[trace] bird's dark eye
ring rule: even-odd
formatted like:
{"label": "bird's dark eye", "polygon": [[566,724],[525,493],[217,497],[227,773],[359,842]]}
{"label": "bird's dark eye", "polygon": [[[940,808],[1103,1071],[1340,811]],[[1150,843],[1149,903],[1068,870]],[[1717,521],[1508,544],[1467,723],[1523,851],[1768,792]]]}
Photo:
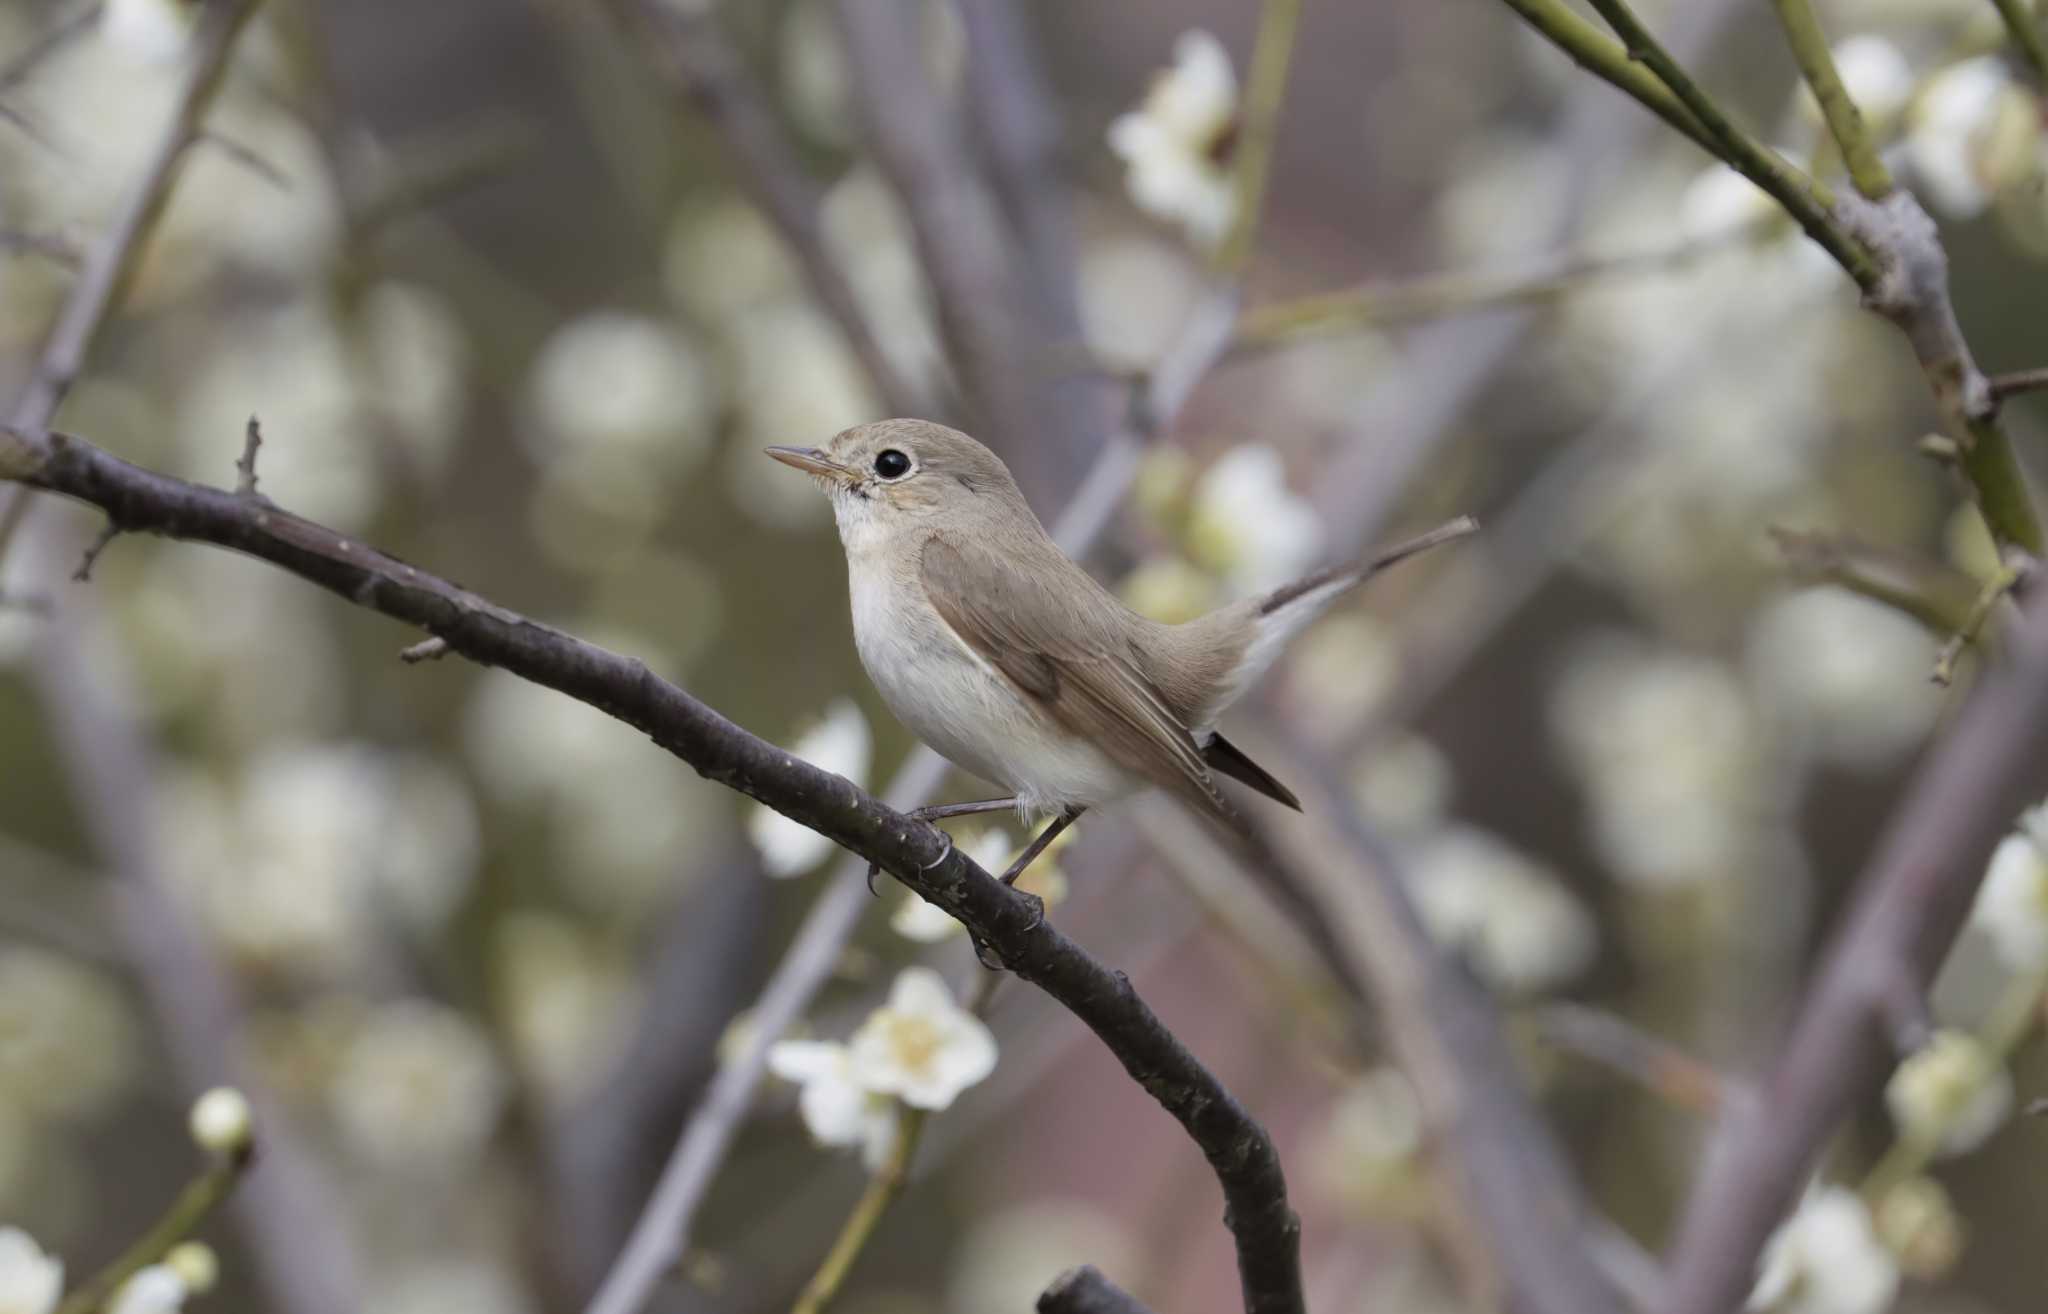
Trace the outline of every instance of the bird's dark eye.
{"label": "bird's dark eye", "polygon": [[907,474],[911,466],[911,462],[907,455],[899,450],[891,448],[881,451],[874,460],[874,469],[879,476],[887,480],[897,479]]}

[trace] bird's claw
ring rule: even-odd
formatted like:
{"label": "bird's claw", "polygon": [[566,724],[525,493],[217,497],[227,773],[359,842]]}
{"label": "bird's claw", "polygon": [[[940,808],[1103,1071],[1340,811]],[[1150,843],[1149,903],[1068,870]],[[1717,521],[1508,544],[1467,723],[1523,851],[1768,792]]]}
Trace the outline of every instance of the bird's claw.
{"label": "bird's claw", "polygon": [[[939,856],[930,862],[922,865],[920,869],[927,871],[936,869],[953,853],[955,846],[952,837],[946,831],[933,826],[944,842],[944,847]],[[876,885],[876,880],[882,869],[879,863],[871,862],[866,873],[867,888],[872,897],[880,897]]]}

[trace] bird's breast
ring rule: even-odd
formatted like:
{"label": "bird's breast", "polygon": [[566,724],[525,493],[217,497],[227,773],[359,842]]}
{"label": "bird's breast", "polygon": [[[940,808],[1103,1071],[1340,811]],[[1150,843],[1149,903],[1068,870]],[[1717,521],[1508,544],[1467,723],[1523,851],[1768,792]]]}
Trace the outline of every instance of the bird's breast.
{"label": "bird's breast", "polygon": [[855,643],[866,672],[894,714],[925,743],[962,768],[1019,795],[1029,812],[1053,811],[1070,804],[1094,805],[1131,793],[1138,783],[1091,745],[1068,734],[963,642],[932,608],[916,578],[897,580],[884,570],[864,570],[856,562],[850,577]]}

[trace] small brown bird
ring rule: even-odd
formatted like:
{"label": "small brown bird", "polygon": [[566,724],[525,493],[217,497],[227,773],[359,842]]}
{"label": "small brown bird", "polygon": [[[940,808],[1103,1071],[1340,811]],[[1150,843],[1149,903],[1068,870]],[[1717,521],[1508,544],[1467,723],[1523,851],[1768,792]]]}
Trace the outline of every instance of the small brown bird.
{"label": "small brown bird", "polygon": [[1009,808],[1054,819],[1002,876],[1010,882],[1081,812],[1152,786],[1162,788],[1204,817],[1242,828],[1212,773],[1223,774],[1299,811],[1294,794],[1217,732],[1216,721],[1276,659],[1287,641],[1347,590],[1388,565],[1477,529],[1464,516],[1353,565],[1328,569],[1180,625],[1157,623],[1127,609],[1053,543],[998,456],[962,432],[922,420],[891,419],[845,429],[822,448],[769,447],[770,456],[814,476],[830,496],[848,562],[855,640],[864,667],[894,713],[926,743],[959,767],[1012,791],[1011,797],[920,809],[926,820]]}

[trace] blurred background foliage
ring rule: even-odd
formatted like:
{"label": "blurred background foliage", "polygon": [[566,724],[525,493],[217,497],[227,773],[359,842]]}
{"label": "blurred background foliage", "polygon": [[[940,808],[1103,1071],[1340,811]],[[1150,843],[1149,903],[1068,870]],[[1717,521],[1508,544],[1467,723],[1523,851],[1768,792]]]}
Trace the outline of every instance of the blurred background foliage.
{"label": "blurred background foliage", "polygon": [[[1700,1143],[1698,1112],[1537,1040],[1546,1000],[1589,1003],[1736,1072],[1761,1056],[1906,768],[1956,698],[1928,682],[1942,636],[1861,596],[1801,581],[1767,531],[1840,532],[1917,559],[1966,599],[1993,562],[1976,513],[1915,445],[1933,414],[1902,343],[1758,197],[1480,0],[1308,6],[1249,296],[1253,305],[1349,285],[1689,247],[1640,270],[1573,278],[1528,306],[1310,335],[1233,354],[1145,462],[1132,509],[1096,563],[1143,610],[1182,616],[1340,551],[1389,428],[1445,431],[1401,496],[1404,520],[1470,509],[1490,536],[1377,584],[1313,631],[1272,684],[1265,710],[1346,765],[1361,811],[1400,840],[1425,918],[1530,1025],[1529,1072],[1596,1199],[1644,1245],[1659,1245]],[[127,683],[157,759],[152,827],[179,903],[243,991],[242,1040],[337,1190],[371,1311],[574,1309],[616,1248],[684,1114],[809,899],[829,850],[753,827],[739,801],[595,711],[492,671],[394,660],[408,635],[265,567],[202,548],[120,539],[80,587],[70,546],[9,554],[0,583],[0,1208],[83,1273],[120,1247],[193,1170],[162,1036],[145,1010],[27,664],[52,607],[103,606],[110,642],[72,657]],[[875,390],[697,119],[602,7],[557,0],[272,0],[244,37],[203,142],[60,424],[137,463],[225,483],[251,413],[263,419],[262,489],[285,505],[648,663],[752,730],[790,744],[834,712],[827,764],[874,785],[911,747],[856,666],[829,512],[811,487],[758,455],[883,413]],[[1176,1130],[1067,1014],[1018,989],[996,999],[997,1072],[933,1125],[911,1189],[849,1285],[847,1311],[1021,1310],[1059,1268],[1088,1260],[1164,1309],[1231,1310],[1237,1301],[1216,1187]],[[1316,1025],[1284,963],[1107,817],[1079,828],[1061,926],[1118,966],[1279,1138],[1303,1211],[1313,1307],[1327,1311],[1471,1309],[1406,1084]],[[2041,105],[1983,0],[1836,0],[1829,31],[1881,40],[1861,94],[1947,230],[1965,327],[1990,370],[2041,364],[2048,221]],[[1120,373],[1153,363],[1199,295],[1202,253],[1129,200],[1106,136],[1190,28],[1212,30],[1243,69],[1255,6],[1051,1],[1029,7],[1078,177],[1083,359]],[[19,384],[87,243],[158,130],[178,68],[105,25],[65,43],[4,92],[0,180],[0,251],[0,371]],[[899,372],[941,397],[952,388],[918,260],[891,192],[863,155],[832,12],[817,0],[722,5],[720,14],[825,187],[825,232]],[[723,1175],[664,1309],[753,1310],[788,1300],[859,1190],[858,1164],[807,1142],[788,1086],[771,1086]],[[1939,1170],[1938,1244],[1902,1242],[1910,1309],[2021,1310],[2045,1290],[2043,1130],[2023,1119]],[[1774,29],[1738,6],[1707,32],[1703,70],[1774,143],[1810,159],[1823,136]],[[928,949],[890,929],[888,884],[812,1027],[841,1035],[913,958],[972,971],[960,939]],[[1967,937],[1936,1001],[1946,1021],[1973,1026],[1997,992],[1996,969]],[[0,11],[0,58],[26,47],[78,5],[14,0]],[[923,59],[964,96],[958,19],[932,0]],[[1892,1138],[1875,1107],[1839,1153],[1850,1179]],[[223,1307],[258,1309],[226,1234]],[[50,505],[50,543],[84,542],[90,516]],[[2029,399],[2008,412],[2030,460],[2045,417]],[[2012,1069],[2023,1096],[2044,1078],[2031,1047]]]}

